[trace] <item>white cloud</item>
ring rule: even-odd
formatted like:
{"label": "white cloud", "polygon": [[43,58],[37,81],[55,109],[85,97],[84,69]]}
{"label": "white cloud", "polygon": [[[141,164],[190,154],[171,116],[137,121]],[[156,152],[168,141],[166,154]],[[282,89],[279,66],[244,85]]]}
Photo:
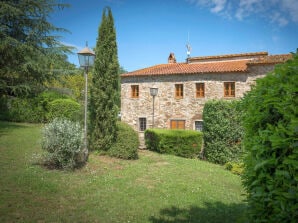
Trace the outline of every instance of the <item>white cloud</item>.
{"label": "white cloud", "polygon": [[230,18],[235,18],[240,21],[253,16],[257,16],[264,19],[268,20],[270,22],[279,26],[285,26],[291,22],[298,23],[298,0],[241,0],[237,1],[231,0],[185,0],[188,2],[197,6],[202,7],[208,8],[213,13]]}

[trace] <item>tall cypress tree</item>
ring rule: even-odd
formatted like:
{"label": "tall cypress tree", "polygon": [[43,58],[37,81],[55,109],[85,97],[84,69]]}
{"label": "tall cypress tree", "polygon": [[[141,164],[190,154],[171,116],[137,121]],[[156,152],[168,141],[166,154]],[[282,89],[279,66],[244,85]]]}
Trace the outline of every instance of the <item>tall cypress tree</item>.
{"label": "tall cypress tree", "polygon": [[90,121],[89,130],[90,148],[96,150],[102,150],[107,151],[116,140],[117,126],[116,128],[117,116],[119,111],[120,91],[119,84],[120,80],[119,73],[119,65],[117,53],[116,32],[114,25],[114,21],[111,10],[110,8],[106,7],[103,11],[102,20],[98,32],[98,36],[95,50],[96,56],[92,80],[92,84],[90,90]]}

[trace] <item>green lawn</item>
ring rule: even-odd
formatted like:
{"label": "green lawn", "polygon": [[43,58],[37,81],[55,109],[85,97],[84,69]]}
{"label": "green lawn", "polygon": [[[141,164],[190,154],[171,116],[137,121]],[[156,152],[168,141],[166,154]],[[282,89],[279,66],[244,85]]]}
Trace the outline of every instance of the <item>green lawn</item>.
{"label": "green lawn", "polygon": [[168,155],[162,155],[147,151],[139,151],[140,159],[135,161],[127,161],[91,154],[87,165],[81,169],[73,172],[68,172],[56,170],[49,170],[35,164],[34,157],[42,152],[40,144],[41,126],[37,125],[0,122],[0,222],[98,222],[102,223],[147,222],[159,223],[164,222],[182,222],[219,223],[243,222],[243,216],[246,206],[244,201],[243,190],[239,176],[233,175],[220,166],[197,160],[186,159]]}

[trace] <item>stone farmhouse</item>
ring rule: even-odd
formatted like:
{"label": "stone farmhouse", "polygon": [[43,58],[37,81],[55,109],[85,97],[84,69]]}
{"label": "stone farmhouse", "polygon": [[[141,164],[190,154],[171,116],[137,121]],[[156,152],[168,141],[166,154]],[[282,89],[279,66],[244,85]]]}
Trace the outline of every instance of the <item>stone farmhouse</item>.
{"label": "stone farmhouse", "polygon": [[[142,134],[147,128],[184,129],[202,130],[203,123],[202,114],[204,105],[208,100],[213,99],[233,100],[243,97],[245,93],[250,90],[256,79],[264,77],[268,72],[273,71],[275,64],[282,63],[291,58],[291,54],[275,55],[270,55],[266,52],[258,52],[254,53],[250,53],[197,57],[189,57],[185,63],[177,63],[173,52],[168,58],[168,63],[154,66],[127,73],[121,74],[121,119],[130,125]],[[154,98],[150,93],[150,88],[158,88],[158,93]]]}

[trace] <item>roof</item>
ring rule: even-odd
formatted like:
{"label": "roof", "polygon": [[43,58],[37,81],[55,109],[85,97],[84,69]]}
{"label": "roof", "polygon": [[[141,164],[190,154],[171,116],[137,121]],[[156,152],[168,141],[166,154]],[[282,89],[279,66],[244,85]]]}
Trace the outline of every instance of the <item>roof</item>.
{"label": "roof", "polygon": [[264,57],[257,58],[247,63],[250,64],[255,64],[253,65],[261,64],[259,65],[266,64],[274,64],[283,63],[292,58],[292,54],[282,54],[278,55],[272,55]]}
{"label": "roof", "polygon": [[[234,54],[217,56],[199,57],[189,58],[197,62],[181,63],[175,63],[161,64],[138,70],[131,72],[126,73],[121,75],[121,77],[142,76],[148,76],[171,75],[189,74],[212,73],[231,73],[248,72],[248,65],[261,65],[282,63],[291,58],[292,54],[272,55],[268,56],[268,52],[260,52],[258,53]],[[213,60],[215,59],[222,59],[220,60]]]}
{"label": "roof", "polygon": [[246,72],[247,70],[247,64],[246,66],[247,61],[227,61],[229,62],[206,63],[178,63],[162,64],[142,69],[127,73],[121,75],[121,77],[135,76],[162,75],[186,74],[207,73],[213,73],[236,72]]}

